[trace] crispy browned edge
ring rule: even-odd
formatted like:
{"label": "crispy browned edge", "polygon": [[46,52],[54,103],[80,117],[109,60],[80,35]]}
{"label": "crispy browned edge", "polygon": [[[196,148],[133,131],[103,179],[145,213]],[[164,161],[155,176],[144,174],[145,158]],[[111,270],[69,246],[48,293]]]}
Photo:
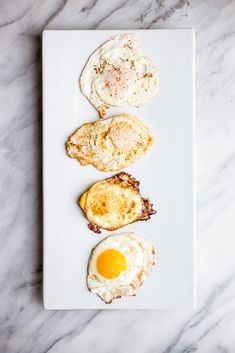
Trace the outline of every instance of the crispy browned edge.
{"label": "crispy browned edge", "polygon": [[[107,180],[119,180],[128,184],[133,187],[133,189],[139,193],[140,194],[140,188],[139,190],[140,181],[136,180],[134,177],[129,174],[125,172],[121,172],[111,177],[104,179]],[[143,203],[143,207],[141,216],[133,222],[133,223],[137,221],[146,221],[150,219],[151,219],[152,214],[153,216],[157,211],[153,209],[153,205],[148,198],[144,198],[140,195],[141,196]],[[97,225],[90,222],[89,221],[88,227],[90,230],[98,234],[102,233],[101,232],[100,227]],[[108,229],[106,228],[102,228],[107,230],[112,231],[122,228],[122,227],[115,228],[113,227]]]}
{"label": "crispy browned edge", "polygon": [[99,105],[97,109],[99,114],[100,119],[101,118],[104,118],[106,114],[107,108],[108,110],[110,106],[104,102],[103,101],[103,105]]}

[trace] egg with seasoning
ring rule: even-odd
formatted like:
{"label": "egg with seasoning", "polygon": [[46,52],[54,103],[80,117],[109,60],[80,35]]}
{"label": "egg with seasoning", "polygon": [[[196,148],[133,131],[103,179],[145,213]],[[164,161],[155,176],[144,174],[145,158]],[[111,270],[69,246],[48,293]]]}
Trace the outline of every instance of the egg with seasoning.
{"label": "egg with seasoning", "polygon": [[82,165],[90,164],[100,171],[116,171],[125,168],[139,159],[147,152],[153,141],[153,139],[148,128],[136,117],[126,114],[122,114],[106,119],[97,121],[93,123],[88,123],[83,125],[74,132],[69,139],[66,146],[68,156],[77,160]]}
{"label": "egg with seasoning", "polygon": [[125,233],[108,236],[93,249],[90,257],[88,266],[87,283],[88,288],[91,292],[97,294],[106,304],[111,303],[113,299],[119,298],[123,296],[134,296],[143,282],[149,275],[154,264],[154,259],[155,249],[152,243],[133,233]]}
{"label": "egg with seasoning", "polygon": [[115,230],[137,221],[148,220],[152,215],[156,213],[149,199],[146,199],[141,196],[139,188],[139,182],[124,171],[109,178],[97,182],[90,187],[81,197],[79,203],[89,222],[88,227],[95,232],[100,233],[100,228],[108,230]]}
{"label": "egg with seasoning", "polygon": [[140,107],[154,96],[157,92],[159,88],[159,74],[156,66],[152,61],[138,50],[138,46],[140,42],[140,36],[132,34],[122,34],[116,35],[99,47],[89,58],[83,70],[79,80],[82,93],[86,96],[91,103],[98,111],[101,117],[104,117],[107,109],[111,106],[123,107],[128,106]]}

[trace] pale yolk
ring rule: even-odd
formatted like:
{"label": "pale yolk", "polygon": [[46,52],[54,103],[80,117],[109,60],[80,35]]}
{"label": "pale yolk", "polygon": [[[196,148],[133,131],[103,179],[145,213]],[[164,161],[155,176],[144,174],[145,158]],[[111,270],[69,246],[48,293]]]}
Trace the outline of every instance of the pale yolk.
{"label": "pale yolk", "polygon": [[122,254],[118,251],[114,249],[109,249],[107,250],[106,250],[100,254],[97,260],[97,270],[99,274],[108,279],[113,279],[119,276],[126,268],[126,261],[124,255]]}
{"label": "pale yolk", "polygon": [[112,96],[121,96],[127,92],[131,87],[134,81],[134,77],[133,73],[130,69],[130,67],[126,65],[121,65],[123,66],[113,67],[107,71],[105,79],[106,85],[108,88]]}
{"label": "pale yolk", "polygon": [[111,130],[110,132],[110,136],[113,143],[116,147],[122,151],[128,150],[135,147],[139,139],[139,135],[138,135],[137,131],[134,130],[132,126],[127,124],[128,123],[122,123],[118,123],[113,125]]}

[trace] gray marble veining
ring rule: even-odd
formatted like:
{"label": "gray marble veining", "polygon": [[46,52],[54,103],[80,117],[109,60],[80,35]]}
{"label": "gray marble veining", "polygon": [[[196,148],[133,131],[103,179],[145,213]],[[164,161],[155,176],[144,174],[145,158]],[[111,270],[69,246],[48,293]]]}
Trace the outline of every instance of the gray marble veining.
{"label": "gray marble veining", "polygon": [[[0,244],[0,353],[73,353],[81,351],[88,352],[156,353],[223,352],[235,352],[235,258],[234,254],[235,244],[235,103],[235,28],[234,24],[235,2],[231,0],[144,0],[54,0],[17,1],[0,0],[0,197],[1,201]],[[196,31],[196,79],[197,115],[196,123],[197,151],[197,283],[198,308],[194,312],[180,311],[44,311],[42,305],[42,219],[41,144],[41,35],[42,29],[88,29],[183,28],[194,27]]]}

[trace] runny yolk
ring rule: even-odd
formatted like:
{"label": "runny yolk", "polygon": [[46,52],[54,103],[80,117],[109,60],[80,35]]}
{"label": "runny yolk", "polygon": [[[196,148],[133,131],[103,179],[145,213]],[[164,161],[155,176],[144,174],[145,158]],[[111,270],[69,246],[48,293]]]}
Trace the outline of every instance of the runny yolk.
{"label": "runny yolk", "polygon": [[118,251],[114,249],[109,249],[107,250],[106,250],[100,254],[97,260],[97,270],[99,274],[108,279],[113,279],[119,276],[126,268],[126,261],[124,255],[122,254]]}

